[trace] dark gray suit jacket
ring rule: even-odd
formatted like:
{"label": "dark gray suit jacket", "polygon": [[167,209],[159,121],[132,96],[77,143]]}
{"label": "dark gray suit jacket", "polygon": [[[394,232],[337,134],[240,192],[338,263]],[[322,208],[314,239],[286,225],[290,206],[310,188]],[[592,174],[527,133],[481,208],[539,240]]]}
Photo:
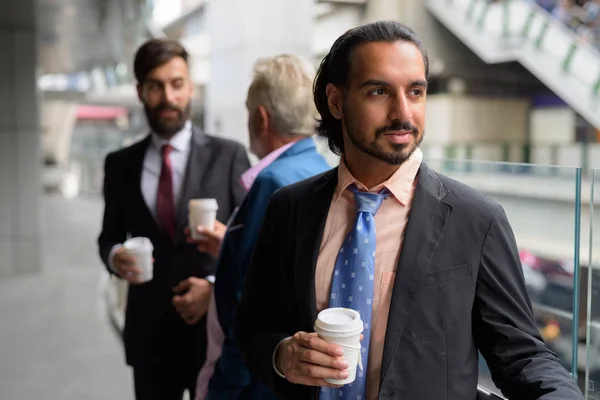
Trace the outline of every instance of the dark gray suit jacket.
{"label": "dark gray suit jacket", "polygon": [[[478,349],[485,356],[496,384],[509,399],[577,400],[584,398],[572,378],[545,345],[537,329],[526,290],[517,247],[504,211],[499,205],[475,190],[434,172],[422,164],[396,275],[385,341],[380,384],[380,399],[423,400],[463,400],[476,398],[478,374]],[[282,339],[300,331],[312,332],[317,313],[316,307],[314,273],[327,214],[337,181],[337,168],[322,175],[282,189],[272,197],[257,244],[238,315],[237,338],[251,371],[283,399],[317,399],[317,389],[291,384],[276,375],[272,365],[272,353]]]}
{"label": "dark gray suit jacket", "polygon": [[234,210],[242,201],[246,193],[240,182],[240,175],[250,167],[244,146],[232,141],[209,136],[194,127],[186,173],[182,187],[183,193],[177,206],[176,239],[172,239],[160,228],[147,206],[141,191],[142,168],[146,152],[151,140],[150,136],[138,143],[110,154],[106,157],[104,187],[105,209],[102,230],[98,240],[100,256],[108,268],[109,253],[114,245],[125,241],[128,235],[149,237],[154,245],[154,279],[148,283],[130,286],[128,294],[124,338],[127,362],[131,365],[144,365],[172,360],[201,366],[205,358],[206,344],[205,317],[192,327],[185,324],[172,306],[173,288],[179,282],[191,276],[203,278],[215,274],[216,260],[209,255],[198,251],[195,246],[186,243],[184,230],[188,223],[188,201],[193,198],[216,198],[219,206],[217,219],[225,223]]}

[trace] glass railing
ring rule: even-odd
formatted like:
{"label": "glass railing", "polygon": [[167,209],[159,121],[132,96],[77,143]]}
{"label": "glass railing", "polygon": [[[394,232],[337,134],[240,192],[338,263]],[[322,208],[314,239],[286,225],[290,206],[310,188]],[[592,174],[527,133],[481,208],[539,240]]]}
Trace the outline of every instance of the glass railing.
{"label": "glass railing", "polygon": [[582,268],[583,283],[585,284],[585,298],[582,298],[587,316],[586,337],[586,379],[587,385],[585,394],[587,399],[600,399],[600,170],[592,170],[590,174],[589,211],[590,230],[589,247],[589,256],[586,267]]}
{"label": "glass railing", "polygon": [[[579,339],[585,334],[585,316],[579,313],[579,265],[581,201],[581,168],[576,168],[523,164],[449,160],[427,160],[428,165],[437,171],[477,189],[495,200],[503,206],[513,229],[517,243],[526,284],[538,326],[550,349],[556,353],[564,367],[583,382],[585,373],[585,357],[583,353],[586,344]],[[494,394],[501,395],[500,391],[495,387],[485,361],[480,358],[480,387]],[[582,382],[579,387],[585,389]]]}

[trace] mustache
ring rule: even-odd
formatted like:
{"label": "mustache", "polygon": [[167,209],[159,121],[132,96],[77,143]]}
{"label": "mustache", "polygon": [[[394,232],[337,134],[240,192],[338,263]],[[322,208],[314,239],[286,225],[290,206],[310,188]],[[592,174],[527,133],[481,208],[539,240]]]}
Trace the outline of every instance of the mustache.
{"label": "mustache", "polygon": [[180,108],[174,105],[167,103],[161,103],[152,109],[152,112],[158,113],[164,111],[175,111],[181,113],[183,112]]}
{"label": "mustache", "polygon": [[410,131],[414,135],[418,135],[418,128],[409,122],[393,121],[391,124],[377,129],[376,131],[376,135],[379,136],[387,133],[399,131]]}

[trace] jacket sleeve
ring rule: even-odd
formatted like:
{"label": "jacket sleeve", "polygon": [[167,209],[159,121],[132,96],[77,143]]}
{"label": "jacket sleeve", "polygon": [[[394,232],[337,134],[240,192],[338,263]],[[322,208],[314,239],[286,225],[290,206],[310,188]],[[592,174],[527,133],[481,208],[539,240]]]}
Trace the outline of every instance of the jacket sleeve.
{"label": "jacket sleeve", "polygon": [[124,242],[126,238],[127,232],[122,204],[119,198],[119,190],[121,183],[121,173],[116,154],[110,154],[105,158],[103,193],[105,204],[103,219],[102,230],[98,239],[99,254],[108,271],[114,273],[110,267],[110,262],[109,258],[112,248],[116,245]]}
{"label": "jacket sleeve", "polygon": [[[227,248],[230,253],[226,258],[222,258],[218,268],[218,276],[215,289],[220,293],[218,308],[220,317],[228,321],[235,321],[238,302],[245,279],[253,248],[271,195],[280,186],[275,178],[269,175],[260,174],[256,179],[246,197],[243,208],[243,226],[237,234],[241,235],[234,247]],[[250,384],[251,378],[239,348],[235,344],[235,323],[225,322],[224,326],[227,339],[223,345],[223,350],[216,368],[216,373],[211,384],[211,393],[229,393],[236,390],[241,390]]]}
{"label": "jacket sleeve", "polygon": [[[241,270],[240,275],[245,277],[251,261],[252,252],[260,230],[270,198],[275,191],[281,187],[281,185],[276,178],[270,175],[259,176],[253,184],[251,189],[248,193],[246,201],[248,208],[242,234],[241,248],[239,253]],[[242,290],[243,281],[239,283],[238,291]]]}
{"label": "jacket sleeve", "polygon": [[276,394],[281,398],[287,398],[286,393],[290,384],[285,380],[277,375],[273,367],[272,355],[279,342],[294,333],[282,331],[280,322],[277,316],[284,316],[290,311],[284,309],[280,300],[281,281],[282,279],[279,267],[277,250],[280,246],[277,225],[281,226],[280,218],[287,214],[283,202],[278,201],[278,191],[271,199],[267,208],[250,263],[236,318],[235,335],[237,341],[251,374],[264,383]]}
{"label": "jacket sleeve", "polygon": [[482,249],[476,296],[473,312],[474,335],[477,346],[488,363],[494,382],[505,396],[513,400],[529,400],[533,399],[554,400],[564,399],[583,400],[583,395],[570,375],[560,364],[555,354],[548,349],[543,340],[536,325],[530,301],[527,292],[517,247],[513,233],[503,209],[499,205],[487,233]]}

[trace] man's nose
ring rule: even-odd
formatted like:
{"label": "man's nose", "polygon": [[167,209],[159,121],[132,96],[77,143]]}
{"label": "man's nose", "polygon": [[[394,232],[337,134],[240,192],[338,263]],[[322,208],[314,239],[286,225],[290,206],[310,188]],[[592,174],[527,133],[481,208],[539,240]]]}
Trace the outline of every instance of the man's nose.
{"label": "man's nose", "polygon": [[169,104],[174,104],[175,102],[175,91],[170,86],[166,86],[163,92],[163,101],[167,102]]}
{"label": "man's nose", "polygon": [[407,97],[404,93],[399,93],[391,104],[389,119],[392,120],[397,120],[405,122],[412,122],[412,111],[410,103]]}

